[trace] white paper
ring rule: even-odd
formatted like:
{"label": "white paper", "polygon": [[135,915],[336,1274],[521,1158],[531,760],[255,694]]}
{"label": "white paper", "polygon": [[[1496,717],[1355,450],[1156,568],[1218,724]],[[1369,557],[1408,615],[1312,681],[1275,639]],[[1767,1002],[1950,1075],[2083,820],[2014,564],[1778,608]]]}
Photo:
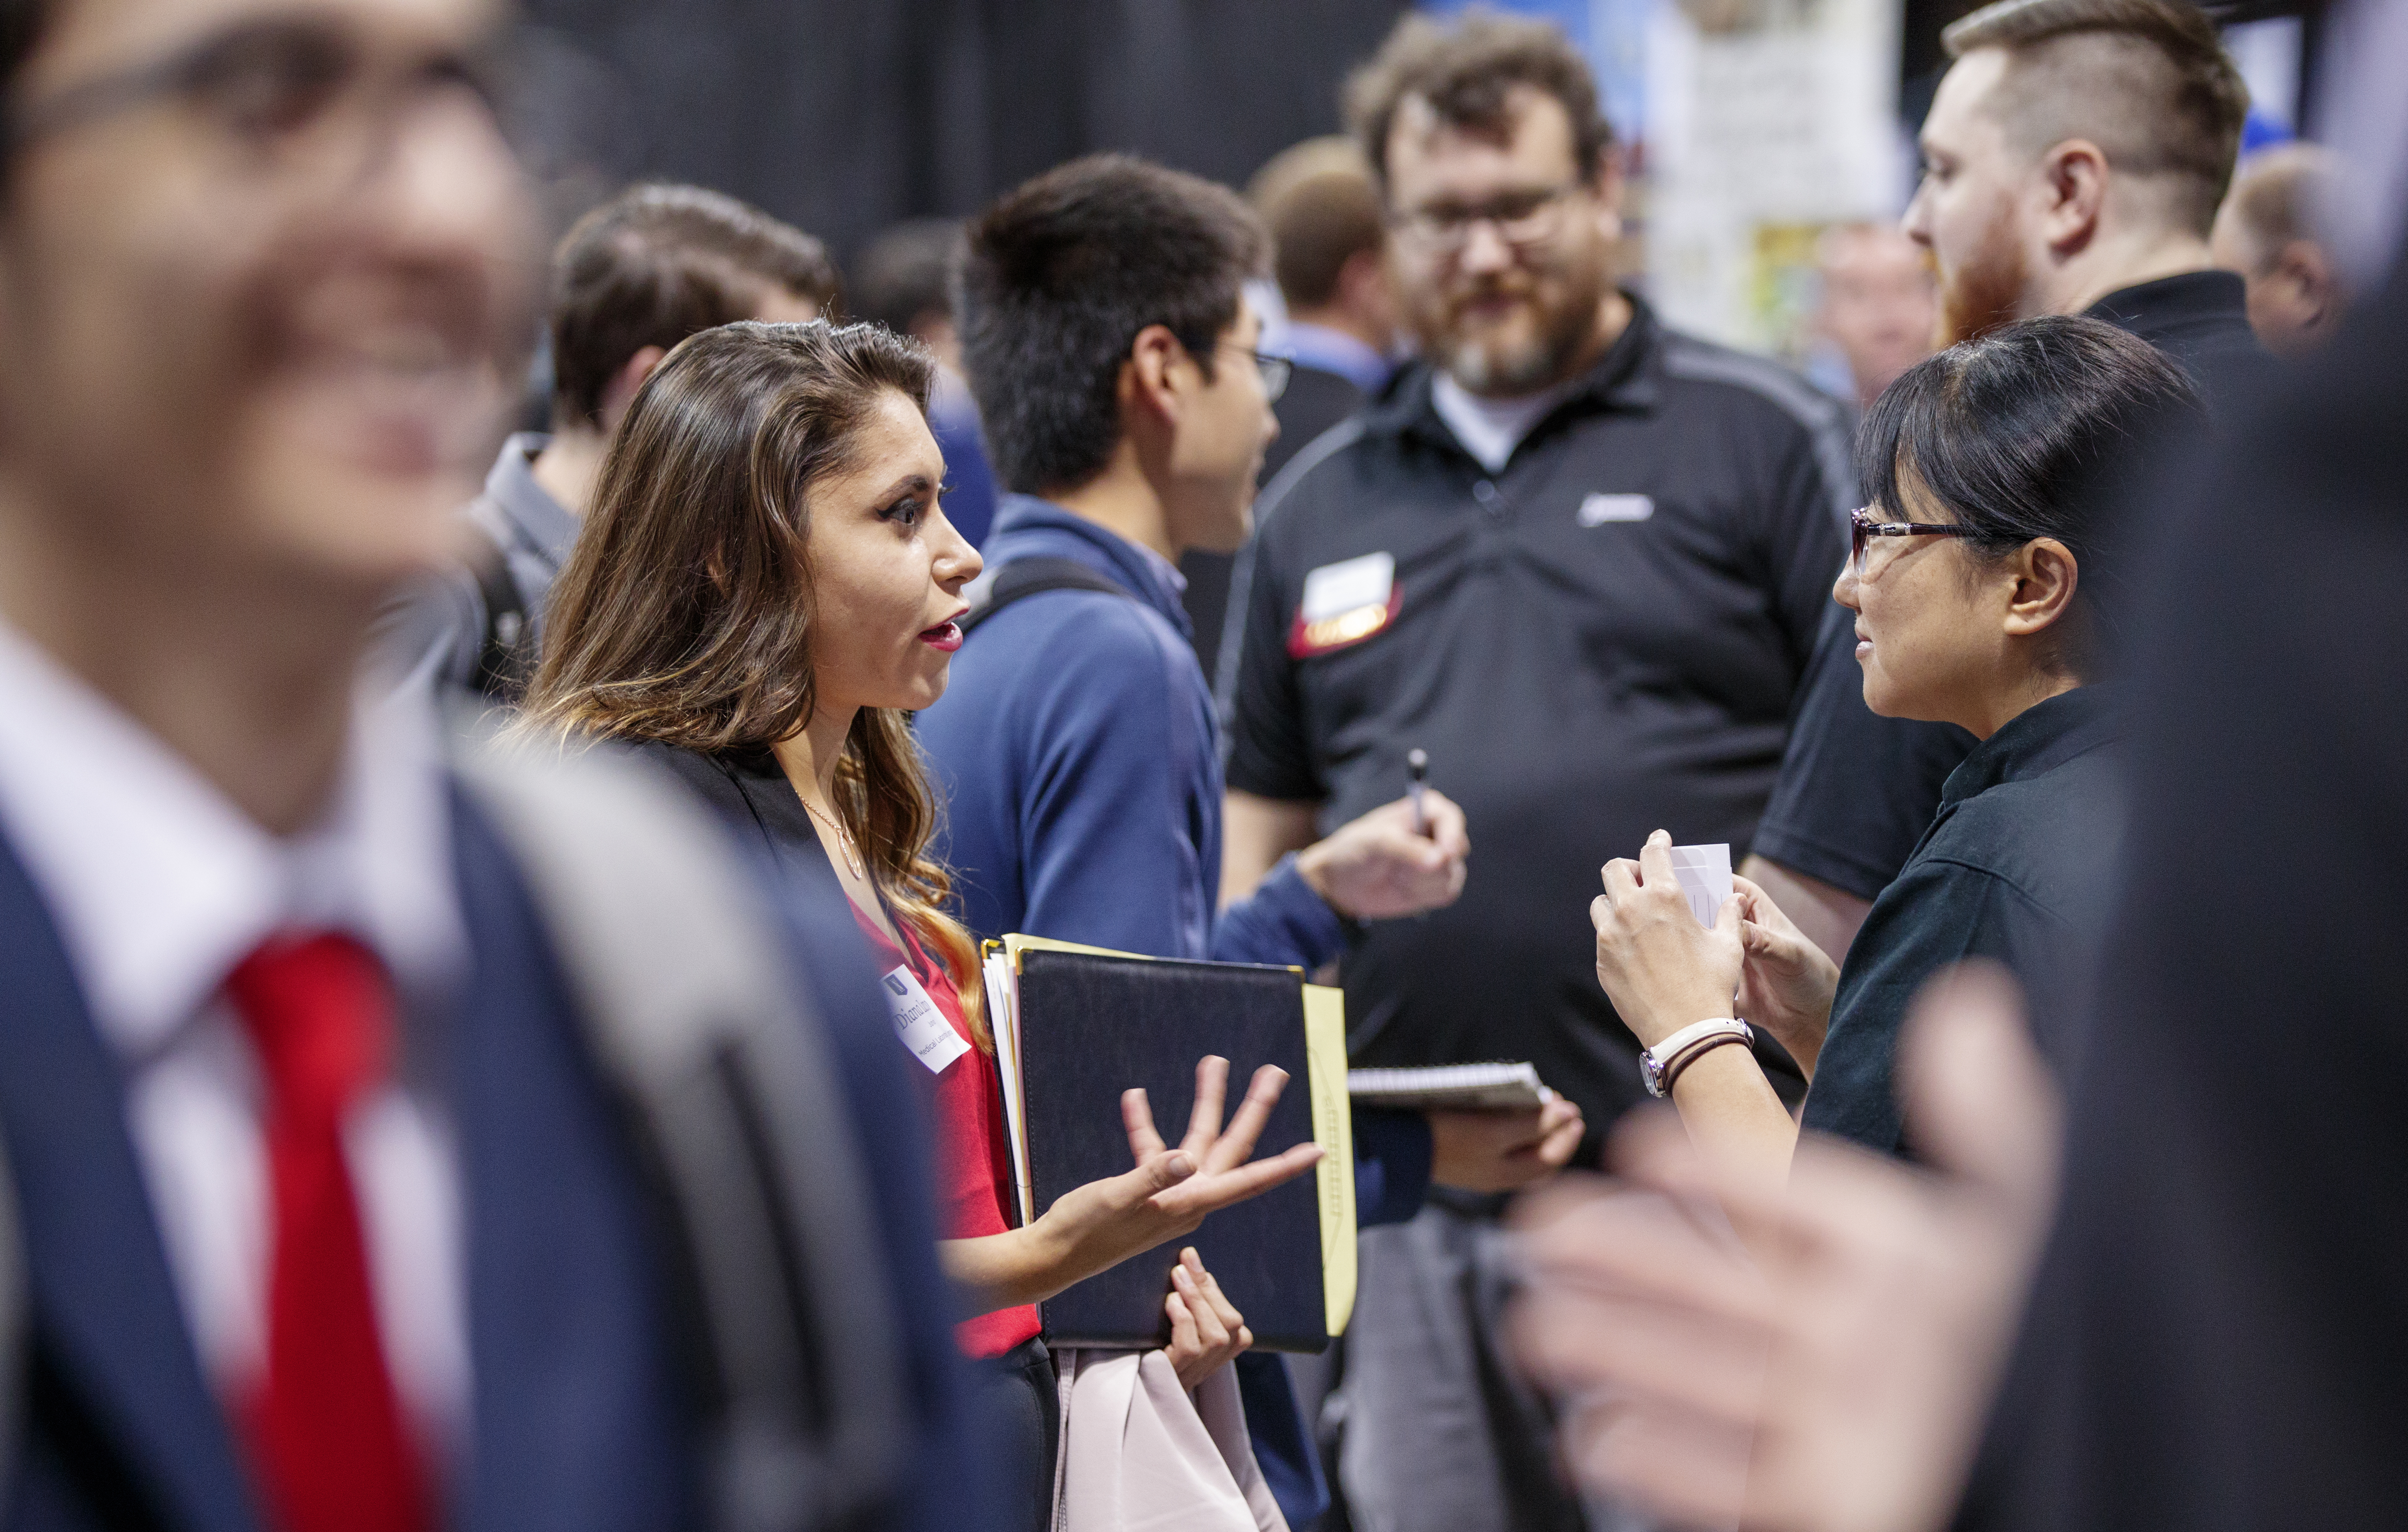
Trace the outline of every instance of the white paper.
{"label": "white paper", "polygon": [[883,976],[882,982],[894,1027],[903,1045],[933,1073],[940,1073],[970,1050],[970,1043],[951,1024],[907,965],[897,966]]}
{"label": "white paper", "polygon": [[1011,1144],[1015,1191],[1023,1226],[1033,1221],[1032,1199],[1023,1114],[1024,1106],[1019,1071],[1019,1037],[1016,987],[1009,955],[999,948],[988,953],[982,965],[990,1029],[996,1042],[996,1059],[1007,1120],[1007,1132]]}
{"label": "white paper", "polygon": [[1710,927],[1716,922],[1722,904],[1733,894],[1732,872],[1727,843],[1670,847],[1671,863],[1677,881],[1690,907],[1701,923]]}

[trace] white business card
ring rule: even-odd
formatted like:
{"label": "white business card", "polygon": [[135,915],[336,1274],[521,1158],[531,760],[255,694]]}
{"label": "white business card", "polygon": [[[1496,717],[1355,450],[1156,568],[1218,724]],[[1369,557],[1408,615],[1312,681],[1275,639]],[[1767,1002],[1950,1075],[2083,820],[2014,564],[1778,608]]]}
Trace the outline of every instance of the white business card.
{"label": "white business card", "polygon": [[1721,907],[1733,892],[1732,870],[1727,843],[1671,847],[1670,853],[1674,874],[1691,908],[1701,923],[1710,927],[1716,922]]}

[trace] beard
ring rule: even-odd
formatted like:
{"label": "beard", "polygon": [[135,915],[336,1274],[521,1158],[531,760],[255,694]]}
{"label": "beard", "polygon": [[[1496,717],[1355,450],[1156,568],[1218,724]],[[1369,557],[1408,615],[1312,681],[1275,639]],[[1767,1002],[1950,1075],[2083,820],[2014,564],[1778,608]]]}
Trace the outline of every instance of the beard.
{"label": "beard", "polygon": [[2020,318],[2029,278],[2024,249],[2014,237],[2014,224],[2004,217],[1992,221],[1978,244],[1953,270],[1941,270],[1942,333],[1940,342],[1944,346],[1979,338]]}
{"label": "beard", "polygon": [[[1453,290],[1428,294],[1413,304],[1409,319],[1425,353],[1468,392],[1489,398],[1530,395],[1561,381],[1580,364],[1598,332],[1599,311],[1611,282],[1610,265],[1602,260],[1570,263],[1539,272],[1517,272],[1508,280],[1485,279]],[[1520,296],[1536,314],[1532,332],[1510,337],[1473,325],[1467,317],[1472,305],[1501,296]]]}

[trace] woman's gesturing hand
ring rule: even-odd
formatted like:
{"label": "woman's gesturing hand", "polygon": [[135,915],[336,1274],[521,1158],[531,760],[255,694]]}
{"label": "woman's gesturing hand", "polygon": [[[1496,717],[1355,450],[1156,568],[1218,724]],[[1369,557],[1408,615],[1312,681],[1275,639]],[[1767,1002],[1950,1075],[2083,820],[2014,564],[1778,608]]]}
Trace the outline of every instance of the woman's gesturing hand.
{"label": "woman's gesturing hand", "polygon": [[1210,1054],[1198,1062],[1195,1102],[1186,1134],[1175,1149],[1168,1148],[1156,1129],[1143,1089],[1131,1089],[1121,1098],[1124,1121],[1136,1167],[1124,1175],[1088,1183],[1065,1195],[1031,1225],[1054,1277],[1048,1295],[1152,1247],[1192,1231],[1211,1213],[1258,1195],[1310,1170],[1324,1155],[1318,1144],[1300,1143],[1268,1160],[1252,1161],[1254,1145],[1289,1077],[1284,1070],[1268,1065],[1256,1070],[1245,1099],[1224,1131],[1222,1124],[1229,1061]]}
{"label": "woman's gesturing hand", "polygon": [[1192,1391],[1209,1376],[1252,1346],[1252,1337],[1239,1310],[1226,1298],[1193,1247],[1186,1247],[1170,1275],[1174,1290],[1165,1299],[1173,1335],[1166,1351],[1182,1387]]}
{"label": "woman's gesturing hand", "polygon": [[1838,981],[1838,965],[1797,927],[1760,887],[1743,877],[1733,877],[1742,916],[1741,934],[1744,955],[1738,989],[1737,1014],[1778,1038],[1811,1080],[1828,1023]]}
{"label": "woman's gesturing hand", "polygon": [[1651,834],[1638,860],[1615,859],[1601,869],[1606,893],[1592,902],[1598,979],[1621,1018],[1646,1048],[1695,1022],[1729,1014],[1742,967],[1739,895],[1726,901],[1713,926],[1700,926],[1671,868],[1670,834],[1660,829]]}

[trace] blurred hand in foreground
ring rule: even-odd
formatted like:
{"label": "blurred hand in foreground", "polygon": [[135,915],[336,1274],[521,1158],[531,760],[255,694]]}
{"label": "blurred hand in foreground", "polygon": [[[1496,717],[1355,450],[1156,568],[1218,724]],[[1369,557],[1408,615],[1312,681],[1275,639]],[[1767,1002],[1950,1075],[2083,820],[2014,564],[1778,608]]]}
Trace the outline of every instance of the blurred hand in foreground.
{"label": "blurred hand in foreground", "polygon": [[1649,1112],[1615,1136],[1616,1181],[1563,1182],[1526,1198],[1517,1214],[1531,1280],[1511,1320],[1515,1352],[1563,1409],[1565,1457],[1581,1482],[1674,1522],[1770,1532],[1936,1532],[1954,1512],[2054,1205],[2061,1118],[2056,1094],[2024,1030],[2015,986],[1996,970],[1969,965],[1928,986],[1901,1039],[1901,1081],[1928,1173],[1830,1141],[1802,1141],[1785,1194],[1715,1169],[1694,1151],[1670,1112]]}

